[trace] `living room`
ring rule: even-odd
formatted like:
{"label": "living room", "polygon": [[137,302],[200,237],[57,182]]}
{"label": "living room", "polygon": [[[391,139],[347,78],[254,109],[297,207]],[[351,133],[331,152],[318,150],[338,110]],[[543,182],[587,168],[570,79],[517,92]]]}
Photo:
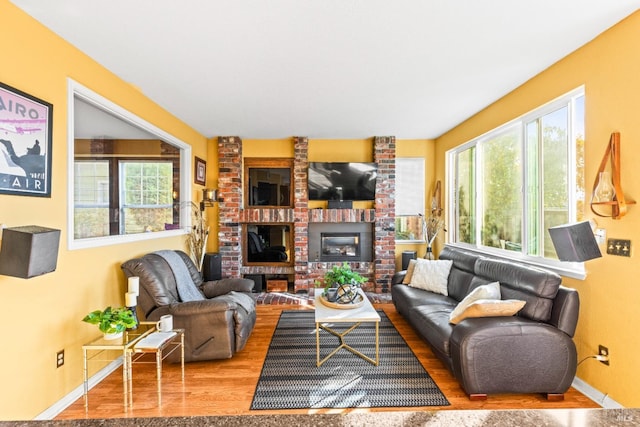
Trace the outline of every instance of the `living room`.
{"label": "living room", "polygon": [[[50,197],[27,197],[2,194],[1,222],[9,227],[33,224],[62,230],[56,272],[27,280],[0,275],[0,287],[5,303],[0,319],[6,324],[34,313],[44,313],[20,322],[20,326],[5,332],[9,350],[0,356],[4,386],[0,392],[0,420],[33,419],[57,403],[82,383],[82,345],[94,337],[96,331],[79,321],[86,313],[98,307],[122,304],[126,283],[119,266],[127,259],[159,249],[184,249],[184,234],[164,234],[152,239],[81,249],[68,249],[68,170],[71,166],[67,147],[70,136],[67,126],[68,82],[71,78],[159,127],[189,145],[193,156],[206,160],[206,187],[214,187],[219,183],[218,138],[213,135],[204,135],[155,103],[137,88],[105,68],[38,22],[9,0],[0,0],[0,12],[5,19],[1,31],[6,58],[11,59],[3,71],[2,83],[48,101],[54,106],[51,191]],[[586,101],[585,124],[585,179],[588,187],[592,183],[612,132],[619,131],[622,139],[621,180],[628,199],[639,198],[640,188],[631,160],[640,152],[635,142],[640,136],[640,122],[637,118],[637,99],[640,94],[640,58],[640,13],[635,12],[614,26],[506,94],[434,138],[396,138],[396,154],[400,157],[424,157],[426,161],[425,189],[429,192],[436,179],[446,183],[446,152],[502,125],[584,84]],[[579,359],[596,353],[600,344],[608,347],[612,358],[609,367],[591,359],[578,367],[577,378],[606,398],[600,405],[615,404],[627,408],[640,407],[638,388],[640,375],[635,356],[640,350],[640,342],[631,326],[640,321],[635,302],[640,295],[633,279],[640,273],[631,258],[607,255],[585,263],[587,274],[584,280],[563,277],[565,286],[577,289],[580,295],[580,316],[575,338]],[[315,154],[324,161],[340,160],[369,161],[371,136],[359,138],[341,138],[337,134],[335,138],[310,138],[326,151]],[[250,157],[293,157],[292,135],[286,134],[276,138],[243,138],[245,154]],[[619,220],[595,217],[599,228],[606,229],[607,237],[636,240],[640,233],[635,221],[640,213],[637,207],[630,205],[626,216]],[[424,244],[396,245],[395,264],[399,270],[403,250],[416,250],[423,256]],[[191,177],[187,188],[195,202],[200,202],[203,186],[192,184]],[[65,349],[65,365],[61,368],[55,368],[55,354]],[[207,250],[214,253],[219,249],[217,239],[211,237]],[[218,236],[218,222],[210,221],[210,236]],[[436,242],[436,251],[441,249],[447,238],[443,232]],[[217,218],[218,205],[206,209],[210,218]],[[593,217],[585,206],[586,217]]]}

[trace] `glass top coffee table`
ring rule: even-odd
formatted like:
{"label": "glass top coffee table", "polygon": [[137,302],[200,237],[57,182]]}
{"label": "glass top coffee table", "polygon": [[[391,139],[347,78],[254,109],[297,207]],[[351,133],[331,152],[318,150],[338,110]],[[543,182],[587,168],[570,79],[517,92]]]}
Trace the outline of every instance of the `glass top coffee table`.
{"label": "glass top coffee table", "polygon": [[[363,303],[356,308],[350,309],[336,309],[323,304],[318,295],[315,300],[316,347],[318,368],[341,349],[345,349],[376,366],[379,364],[379,329],[380,317],[362,290],[362,289],[357,290],[363,298]],[[370,357],[355,349],[345,342],[346,335],[353,331],[364,322],[375,322],[375,358]],[[321,329],[339,338],[340,345],[321,360],[320,357],[320,331]],[[332,324],[352,323],[352,326],[341,332],[331,329]]]}

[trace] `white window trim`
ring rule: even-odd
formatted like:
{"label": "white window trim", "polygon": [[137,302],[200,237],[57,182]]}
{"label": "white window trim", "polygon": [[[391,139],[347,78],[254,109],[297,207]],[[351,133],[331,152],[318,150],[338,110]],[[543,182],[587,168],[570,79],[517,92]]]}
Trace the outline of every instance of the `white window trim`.
{"label": "white window trim", "polygon": [[[486,138],[512,126],[517,123],[522,123],[523,138],[526,131],[526,123],[556,109],[567,104],[567,99],[585,95],[585,89],[583,85],[535,109],[466,142],[447,151],[445,155],[445,174],[447,198],[447,224],[456,224],[455,198],[456,194],[451,191],[451,186],[456,180],[456,153],[474,145]],[[483,253],[507,260],[516,261],[529,265],[540,267],[553,271],[562,276],[582,280],[586,279],[587,274],[584,263],[578,262],[564,262],[547,258],[526,255],[522,253],[460,242],[456,242],[457,236],[457,229],[451,225],[451,229],[446,235],[446,244],[450,246],[481,254]],[[575,218],[575,209],[576,203],[574,182],[570,179],[570,217]],[[575,177],[575,152],[568,159],[571,169],[570,173]],[[522,173],[526,173],[524,167]],[[526,242],[523,238],[523,246]],[[524,214],[528,215],[525,209]]]}
{"label": "white window trim", "polygon": [[74,239],[74,167],[75,155],[74,151],[75,139],[74,131],[75,127],[74,119],[75,117],[74,98],[77,97],[108,113],[161,139],[181,149],[180,162],[180,195],[191,195],[190,178],[192,173],[191,162],[191,146],[152,124],[132,113],[70,78],[68,78],[67,117],[67,155],[68,166],[67,187],[67,240],[68,250],[74,250],[136,242],[186,234],[191,222],[191,207],[188,199],[181,199],[181,223],[183,228],[175,230],[167,230],[148,233],[141,233],[125,235],[116,235],[82,239]]}

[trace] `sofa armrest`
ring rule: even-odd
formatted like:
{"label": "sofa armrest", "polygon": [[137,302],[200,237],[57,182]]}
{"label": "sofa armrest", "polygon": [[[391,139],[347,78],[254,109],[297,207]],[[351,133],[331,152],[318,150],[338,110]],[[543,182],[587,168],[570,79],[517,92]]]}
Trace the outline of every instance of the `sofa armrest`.
{"label": "sofa armrest", "polygon": [[214,298],[221,295],[224,295],[232,291],[251,293],[254,286],[254,281],[250,279],[232,278],[228,278],[219,280],[204,282],[200,287],[206,298]]}
{"label": "sofa armrest", "polygon": [[563,287],[565,286],[560,286],[558,293],[554,301],[550,318],[549,323],[561,330],[571,337],[574,336],[577,325],[580,305],[578,292],[574,289]]}
{"label": "sofa armrest", "polygon": [[205,300],[194,301],[175,303],[158,309],[157,312],[161,309],[166,309],[165,314],[170,314],[174,316],[190,316],[210,313],[232,311],[237,308],[237,304],[231,301],[220,299],[211,299]]}
{"label": "sofa armrest", "polygon": [[524,393],[564,393],[570,386],[575,376],[577,364],[577,355],[575,345],[568,335],[551,325],[532,321],[528,319],[514,316],[510,317],[499,317],[466,319],[454,327],[450,340],[450,351],[454,374],[464,389],[469,394]]}

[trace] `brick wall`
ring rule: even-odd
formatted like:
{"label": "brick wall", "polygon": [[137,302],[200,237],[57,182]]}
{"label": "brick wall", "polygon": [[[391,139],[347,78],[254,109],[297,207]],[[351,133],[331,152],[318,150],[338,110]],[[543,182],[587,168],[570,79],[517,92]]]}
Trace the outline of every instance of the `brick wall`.
{"label": "brick wall", "polygon": [[[363,287],[367,292],[388,293],[391,278],[395,271],[395,201],[394,197],[395,175],[395,137],[375,137],[373,141],[373,157],[378,166],[375,209],[308,209],[307,175],[308,171],[308,137],[293,137],[294,151],[294,208],[267,209],[255,208],[243,209],[242,194],[242,140],[238,137],[220,137],[218,142],[219,170],[219,195],[224,201],[220,203],[219,213],[220,223],[218,238],[224,277],[240,277],[244,274],[286,274],[294,276],[294,292],[303,292],[314,286],[314,282],[322,278],[326,270],[340,263],[322,262],[310,262],[308,252],[308,223],[313,222],[374,222],[374,252],[375,262],[351,262],[351,267],[369,280]],[[243,266],[241,240],[243,223],[275,222],[292,223],[294,232],[294,266]]]}

